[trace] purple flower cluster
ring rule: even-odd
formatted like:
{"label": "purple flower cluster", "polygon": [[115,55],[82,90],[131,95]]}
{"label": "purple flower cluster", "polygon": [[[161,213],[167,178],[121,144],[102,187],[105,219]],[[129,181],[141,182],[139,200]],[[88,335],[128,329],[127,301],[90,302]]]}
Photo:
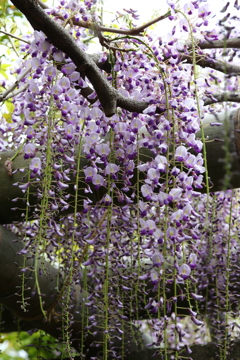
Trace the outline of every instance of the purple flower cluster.
{"label": "purple flower cluster", "polygon": [[[87,100],[96,98],[95,92],[87,99],[81,94],[91,83],[79,73],[71,59],[50,44],[43,33],[35,31],[31,44],[21,48],[28,55],[15,72],[20,75],[29,68],[29,74],[21,79],[19,87],[26,85],[25,90],[15,96],[12,123],[8,124],[1,119],[0,129],[6,138],[11,131],[13,144],[21,144],[26,162],[25,181],[14,185],[20,187],[28,199],[32,185],[39,204],[34,210],[34,222],[26,216],[26,222],[18,227],[27,239],[26,248],[35,246],[37,239],[51,261],[58,261],[65,274],[72,273],[72,282],[83,284],[89,295],[86,306],[115,319],[117,329],[122,320],[142,318],[153,315],[164,318],[164,327],[159,319],[154,325],[154,333],[161,334],[170,317],[175,316],[173,343],[180,349],[184,335],[178,322],[178,298],[188,303],[186,308],[195,324],[202,325],[192,308],[201,309],[204,290],[213,281],[218,282],[217,294],[212,290],[214,299],[219,296],[217,306],[219,310],[224,304],[224,295],[228,290],[226,283],[226,266],[230,248],[237,249],[230,257],[234,260],[238,252],[236,218],[236,199],[231,198],[232,192],[203,195],[198,191],[205,186],[205,166],[202,153],[203,143],[198,134],[204,112],[203,101],[196,96],[196,81],[192,74],[192,67],[181,60],[182,54],[188,52],[177,37],[177,31],[163,39],[146,36],[141,41],[128,37],[121,39],[121,47],[127,51],[115,53],[114,66],[111,74],[104,74],[110,82],[115,83],[119,93],[130,99],[147,101],[149,105],[141,114],[118,108],[116,114],[110,118],[106,117],[98,100],[90,104]],[[76,2],[61,0],[58,10],[57,22],[68,20],[73,12],[76,21],[98,19],[94,9],[95,1]],[[184,5],[184,13],[191,16],[195,13],[205,26],[210,13],[206,6],[193,1]],[[174,1],[168,1],[171,11],[170,19],[182,30],[189,32],[189,22],[178,13]],[[77,26],[70,29],[80,49],[87,50],[87,42],[82,41],[90,34]],[[106,326],[105,319],[90,316],[87,330],[96,325]],[[212,91],[212,85],[204,83],[199,88],[199,96]],[[198,23],[197,30],[201,41],[206,34]],[[176,293],[160,292],[164,289],[173,288]],[[136,19],[136,12],[131,9],[127,12]],[[162,343],[165,339],[159,335],[156,344]],[[101,60],[107,61],[104,53]],[[52,17],[57,15],[51,10]]]}

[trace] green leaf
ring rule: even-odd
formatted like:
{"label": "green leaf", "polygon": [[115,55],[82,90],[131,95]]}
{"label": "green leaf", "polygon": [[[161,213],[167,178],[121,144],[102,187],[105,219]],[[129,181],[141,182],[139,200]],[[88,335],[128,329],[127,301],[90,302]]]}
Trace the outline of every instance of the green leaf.
{"label": "green leaf", "polygon": [[6,107],[10,114],[11,113],[14,111],[14,106],[12,102],[12,101],[7,100],[6,102],[5,100],[5,103]]}
{"label": "green leaf", "polygon": [[1,64],[1,67],[0,67],[2,70],[6,70],[10,65],[11,64]]}
{"label": "green leaf", "polygon": [[8,79],[8,76],[4,70],[0,69],[0,74],[6,79]]}

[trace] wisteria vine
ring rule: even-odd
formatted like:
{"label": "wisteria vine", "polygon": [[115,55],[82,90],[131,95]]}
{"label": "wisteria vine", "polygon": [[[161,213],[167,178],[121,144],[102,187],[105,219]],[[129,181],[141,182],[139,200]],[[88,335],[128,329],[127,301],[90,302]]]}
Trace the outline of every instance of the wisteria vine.
{"label": "wisteria vine", "polygon": [[[134,337],[135,327],[148,319],[154,334],[149,345],[154,346],[163,359],[179,359],[183,348],[191,352],[189,338],[180,321],[181,315],[189,315],[193,324],[200,328],[204,325],[202,314],[206,314],[212,338],[216,337],[222,345],[220,351],[221,359],[225,359],[230,345],[228,333],[229,312],[236,313],[239,297],[235,290],[234,281],[239,278],[237,262],[239,251],[238,237],[239,227],[239,203],[236,190],[212,194],[207,171],[205,141],[202,120],[206,112],[215,112],[222,107],[216,105],[204,106],[206,99],[213,99],[216,92],[239,91],[238,77],[233,74],[221,74],[212,69],[204,70],[197,67],[199,58],[205,54],[201,47],[202,42],[220,40],[225,36],[230,39],[237,37],[236,18],[228,18],[221,22],[217,31],[208,27],[211,14],[206,4],[200,1],[192,1],[182,6],[167,0],[170,10],[167,21],[173,21],[172,31],[164,37],[148,29],[143,35],[111,35],[107,50],[98,54],[97,66],[108,63],[108,70],[99,71],[115,92],[127,99],[148,104],[140,113],[117,107],[115,114],[108,117],[95,91],[83,92],[93,87],[91,82],[71,58],[53,45],[41,30],[27,36],[20,46],[21,56],[14,72],[19,79],[13,100],[14,108],[10,122],[2,117],[0,124],[0,149],[14,148],[16,153],[23,152],[27,167],[15,170],[23,173],[23,181],[13,184],[21,189],[26,202],[22,223],[14,224],[14,230],[26,243],[22,253],[42,254],[63,272],[65,279],[61,300],[65,308],[63,337],[67,353],[71,354],[71,328],[73,320],[70,314],[72,284],[80,285],[87,295],[87,300],[82,307],[82,337],[79,341],[79,351],[84,357],[85,349],[84,341],[88,334],[95,336],[93,343],[101,359],[124,358],[125,345],[120,345],[121,351],[116,350],[116,337],[120,344],[124,344],[129,331]],[[77,26],[78,21],[101,23],[96,0],[70,1],[61,0],[55,8],[43,10],[73,37],[76,45],[87,53],[89,42],[98,29],[87,29]],[[206,54],[213,64],[220,57],[229,61],[240,52],[237,48],[224,54],[222,50],[213,49]],[[131,22],[137,19],[137,12],[129,9],[128,15]],[[37,206],[30,206],[30,196],[38,197]],[[22,302],[27,312],[27,303],[22,293]],[[11,85],[4,81],[0,85],[6,89]]]}

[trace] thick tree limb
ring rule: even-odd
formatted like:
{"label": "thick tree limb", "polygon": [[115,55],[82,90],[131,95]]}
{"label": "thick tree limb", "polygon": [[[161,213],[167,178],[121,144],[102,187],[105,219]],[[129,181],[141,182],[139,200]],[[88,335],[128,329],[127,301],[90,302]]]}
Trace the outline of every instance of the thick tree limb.
{"label": "thick tree limb", "polygon": [[[223,48],[221,49],[229,48],[240,49],[240,38],[236,37],[233,38],[225,39],[210,41],[204,40],[206,41],[201,41],[197,42],[197,47],[201,49],[212,49]],[[191,44],[189,43],[188,47],[191,48]]]}
{"label": "thick tree limb", "polygon": [[[234,65],[233,64],[222,61],[218,61],[209,57],[208,55],[202,54],[203,55],[196,54],[196,64],[201,67],[204,68],[210,68],[218,71],[228,75],[228,76],[235,75],[239,75],[240,73],[240,66]],[[192,64],[193,60],[192,55],[186,55],[182,54],[181,59],[182,61],[186,60],[187,63]]]}
{"label": "thick tree limb", "polygon": [[[240,93],[238,92],[224,92],[220,93],[216,93],[210,94],[208,98],[204,100],[204,105],[209,105],[220,102],[224,102],[228,101],[229,102],[233,102],[237,103],[240,102]],[[206,96],[208,96],[207,94]]]}

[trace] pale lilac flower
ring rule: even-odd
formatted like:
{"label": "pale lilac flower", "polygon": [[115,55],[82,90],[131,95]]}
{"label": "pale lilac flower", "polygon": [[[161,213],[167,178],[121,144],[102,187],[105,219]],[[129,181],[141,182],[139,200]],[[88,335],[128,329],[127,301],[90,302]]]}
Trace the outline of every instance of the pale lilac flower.
{"label": "pale lilac flower", "polygon": [[166,234],[169,239],[174,240],[177,238],[178,234],[178,233],[175,227],[171,227],[171,226],[167,228]]}
{"label": "pale lilac flower", "polygon": [[107,194],[103,197],[102,201],[104,204],[108,206],[109,205],[112,203],[112,199],[109,194]]}
{"label": "pale lilac flower", "polygon": [[152,220],[150,219],[146,221],[146,225],[148,230],[148,234],[151,235],[153,234],[156,229],[156,223]]}
{"label": "pale lilac flower", "polygon": [[185,146],[181,145],[182,146],[177,147],[175,153],[175,159],[178,161],[183,161],[187,158],[188,154],[187,150]]}
{"label": "pale lilac flower", "polygon": [[146,200],[151,200],[152,194],[153,196],[153,191],[151,187],[152,186],[150,186],[146,184],[145,184],[141,186],[141,191],[144,198],[145,196]]}
{"label": "pale lilac flower", "polygon": [[184,4],[183,10],[185,14],[192,15],[194,11],[194,7],[192,3],[191,2],[187,2],[189,3]]}
{"label": "pale lilac flower", "polygon": [[169,204],[170,201],[171,203],[171,198],[170,200],[168,194],[162,191],[160,191],[158,195],[158,200],[161,206],[162,205],[164,204],[167,205]]}
{"label": "pale lilac flower", "polygon": [[191,253],[189,256],[188,261],[189,265],[192,270],[196,268],[197,256],[195,253]]}
{"label": "pale lilac flower", "polygon": [[66,116],[71,109],[71,104],[69,102],[65,101],[62,105],[61,107],[61,111],[63,116]]}
{"label": "pale lilac flower", "polygon": [[143,109],[143,113],[146,114],[151,115],[155,114],[156,110],[156,105],[149,105],[144,111]]}
{"label": "pale lilac flower", "polygon": [[135,133],[137,133],[140,129],[142,126],[142,121],[138,118],[134,118],[131,123],[131,130]]}
{"label": "pale lilac flower", "polygon": [[31,126],[29,126],[26,131],[26,134],[28,139],[32,139],[35,135],[35,131],[33,127]]}
{"label": "pale lilac flower", "polygon": [[49,50],[51,46],[51,45],[48,40],[44,39],[46,40],[41,41],[39,44],[39,50],[43,52],[43,53],[47,53]]}
{"label": "pale lilac flower", "polygon": [[31,161],[29,166],[30,170],[31,170],[35,173],[40,173],[41,167],[41,159],[38,157],[34,157]]}
{"label": "pale lilac flower", "polygon": [[127,129],[127,124],[123,122],[118,122],[114,127],[114,131],[117,133],[125,133],[125,132]]}
{"label": "pale lilac flower", "polygon": [[154,162],[157,166],[157,168],[161,171],[165,172],[166,171],[166,167],[168,163],[166,157],[161,155],[157,155],[154,160]]}
{"label": "pale lilac flower", "polygon": [[153,269],[150,271],[150,277],[153,284],[154,285],[155,285],[159,282],[160,278],[159,280],[159,275],[157,271]]}
{"label": "pale lilac flower", "polygon": [[131,144],[127,146],[125,152],[126,150],[126,155],[127,155],[129,159],[134,159],[136,157],[136,153],[137,154],[135,145]]}
{"label": "pale lilac flower", "polygon": [[62,51],[58,50],[56,50],[55,52],[54,50],[53,56],[54,60],[61,63],[62,61],[63,63],[64,57]]}
{"label": "pale lilac flower", "polygon": [[30,86],[29,84],[29,90],[34,94],[39,94],[39,92],[40,92],[38,87],[36,83],[33,79],[30,79],[29,82]]}
{"label": "pale lilac flower", "polygon": [[69,88],[65,93],[65,100],[67,101],[75,99],[79,94],[79,93],[76,89],[72,88]]}
{"label": "pale lilac flower", "polygon": [[72,139],[74,135],[74,128],[72,124],[66,124],[65,122],[64,126],[65,132],[67,139]]}
{"label": "pale lilac flower", "polygon": [[71,63],[66,64],[61,68],[63,69],[61,69],[64,74],[69,75],[73,73],[76,68],[76,65],[74,63],[70,62]]}
{"label": "pale lilac flower", "polygon": [[148,169],[147,174],[147,178],[152,182],[155,184],[157,184],[159,180],[160,175],[158,170],[153,168],[149,168],[151,169]]}
{"label": "pale lilac flower", "polygon": [[183,183],[184,188],[188,190],[192,190],[193,186],[193,178],[192,176],[188,176],[184,181],[184,185]]}
{"label": "pale lilac flower", "polygon": [[59,80],[58,85],[64,89],[64,90],[68,90],[70,86],[70,80],[66,77],[64,76]]}
{"label": "pale lilac flower", "polygon": [[71,163],[75,163],[75,161],[74,156],[71,157],[66,154],[63,155],[66,162]]}
{"label": "pale lilac flower", "polygon": [[167,4],[169,5],[171,9],[175,9],[176,8],[175,1],[173,0],[167,0]]}
{"label": "pale lilac flower", "polygon": [[69,185],[64,183],[59,180],[57,183],[60,189],[60,190],[64,190],[68,188],[69,186]]}
{"label": "pale lilac flower", "polygon": [[174,188],[170,190],[169,195],[169,199],[172,201],[179,201],[181,199],[183,190],[182,188]]}
{"label": "pale lilac flower", "polygon": [[101,156],[107,157],[108,156],[110,152],[110,148],[108,144],[103,143],[101,144],[96,145],[96,147],[95,148],[97,153]]}
{"label": "pale lilac flower", "polygon": [[198,11],[198,15],[200,18],[204,18],[210,14],[211,13],[208,8],[208,7],[207,3],[206,5],[203,5],[199,7]]}
{"label": "pale lilac flower", "polygon": [[103,113],[99,107],[94,106],[90,111],[90,116],[95,119],[100,118],[103,116]]}
{"label": "pale lilac flower", "polygon": [[144,219],[140,218],[140,221],[139,219],[141,226],[141,234],[144,235],[149,234],[147,235],[152,235],[156,229],[156,225],[154,221],[149,219],[145,221]]}
{"label": "pale lilac flower", "polygon": [[188,266],[190,265],[188,265],[184,263],[185,264],[182,264],[179,268],[179,274],[185,281],[188,277],[189,279],[189,277],[191,273],[191,268]]}
{"label": "pale lilac flower", "polygon": [[171,221],[172,221],[176,222],[177,226],[180,226],[180,222],[183,218],[183,210],[181,209],[180,209],[176,210],[176,211],[172,213],[171,218],[170,217]]}
{"label": "pale lilac flower", "polygon": [[32,183],[28,182],[23,184],[18,185],[19,188],[25,193],[25,192],[31,184]]}
{"label": "pale lilac flower", "polygon": [[113,163],[108,163],[106,167],[105,171],[107,175],[113,175],[119,171],[120,170],[119,166]]}
{"label": "pale lilac flower", "polygon": [[40,59],[35,57],[33,58],[32,58],[31,62],[31,66],[33,70],[37,70],[40,66]]}
{"label": "pale lilac flower", "polygon": [[31,125],[35,124],[36,121],[35,117],[32,116],[31,111],[29,108],[25,108],[24,111],[24,124],[27,125]]}
{"label": "pale lilac flower", "polygon": [[116,158],[120,159],[124,159],[125,155],[125,154],[124,150],[119,148],[115,153]]}
{"label": "pale lilac flower", "polygon": [[33,158],[35,154],[36,150],[36,145],[32,143],[27,143],[24,148],[24,154],[25,152],[24,157],[26,159]]}
{"label": "pale lilac flower", "polygon": [[98,189],[102,186],[104,185],[104,180],[103,176],[99,175],[100,174],[95,174],[92,179],[92,183],[94,184],[96,189]]}
{"label": "pale lilac flower", "polygon": [[183,208],[183,219],[184,221],[188,221],[190,216],[191,216],[192,210],[192,206],[189,204],[187,205]]}
{"label": "pale lilac flower", "polygon": [[200,326],[204,324],[204,322],[200,320],[199,320],[195,317],[192,316],[191,319],[195,324],[195,325]]}
{"label": "pale lilac flower", "polygon": [[91,182],[93,177],[93,176],[97,174],[97,169],[92,167],[87,167],[87,168],[83,170],[85,175],[85,181],[87,182]]}
{"label": "pale lilac flower", "polygon": [[158,252],[155,252],[152,257],[152,261],[154,266],[156,267],[160,267],[162,266],[164,262],[164,258],[162,254],[163,253]]}
{"label": "pale lilac flower", "polygon": [[194,111],[196,108],[196,101],[192,98],[189,97],[183,101],[182,106],[184,107],[184,111]]}
{"label": "pale lilac flower", "polygon": [[179,22],[179,24],[180,28],[181,28],[186,32],[188,32],[189,28],[189,26],[188,22],[185,18],[181,18]]}
{"label": "pale lilac flower", "polygon": [[194,168],[194,167],[196,163],[196,156],[192,155],[194,154],[189,154],[189,155],[185,161],[184,160],[184,164],[185,164],[187,168]]}
{"label": "pale lilac flower", "polygon": [[69,79],[73,82],[78,81],[80,78],[80,73],[76,71],[72,72],[69,76]]}
{"label": "pale lilac flower", "polygon": [[57,71],[56,72],[56,67],[52,66],[50,66],[45,69],[45,74],[47,77],[48,81],[52,81],[53,78],[56,77]]}
{"label": "pale lilac flower", "polygon": [[164,241],[164,234],[162,230],[158,228],[154,231],[154,235],[153,233],[155,239],[156,239],[159,244],[162,244]]}
{"label": "pale lilac flower", "polygon": [[56,101],[57,100],[59,96],[63,93],[63,90],[61,86],[57,85],[53,85],[51,89],[51,93],[54,97]]}
{"label": "pale lilac flower", "polygon": [[200,295],[194,293],[192,293],[190,294],[192,298],[198,301],[202,299],[204,298],[202,297],[204,296]]}
{"label": "pale lilac flower", "polygon": [[196,178],[198,179],[195,179],[193,183],[196,189],[200,189],[203,188],[203,184],[202,186],[203,180],[203,175],[200,175]]}

